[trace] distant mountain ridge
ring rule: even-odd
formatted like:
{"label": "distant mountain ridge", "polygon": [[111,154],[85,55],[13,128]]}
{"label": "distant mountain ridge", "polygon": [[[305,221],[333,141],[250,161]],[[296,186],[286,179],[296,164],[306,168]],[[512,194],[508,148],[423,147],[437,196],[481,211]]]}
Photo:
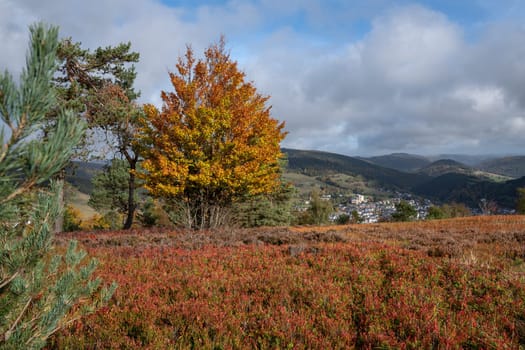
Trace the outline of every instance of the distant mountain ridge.
{"label": "distant mountain ridge", "polygon": [[414,172],[429,165],[431,162],[430,160],[422,156],[409,154],[405,153],[391,153],[393,154],[372,157],[366,158],[359,158],[368,161],[374,164],[404,172]]}
{"label": "distant mountain ridge", "polygon": [[442,202],[454,202],[463,203],[473,208],[477,207],[482,199],[490,200],[496,202],[500,207],[507,208],[515,208],[517,196],[517,189],[525,186],[525,177],[511,180],[501,183],[481,179],[477,177],[463,174],[449,173],[432,179],[427,183],[416,186],[413,190],[415,194]]}
{"label": "distant mountain ridge", "polygon": [[380,166],[357,158],[327,152],[286,149],[282,149],[283,153],[287,156],[288,165],[287,170],[312,175],[325,175],[330,172],[336,172],[362,176],[366,179],[376,181],[379,186],[383,186],[390,189],[409,190],[412,186],[423,183],[429,180],[428,176],[424,175],[401,172],[397,170]]}
{"label": "distant mountain ridge", "polygon": [[[283,148],[283,152],[287,157],[287,164],[284,175],[286,179],[302,189],[303,193],[320,186],[343,193],[352,193],[385,194],[384,190],[399,191],[425,197],[437,202],[461,202],[473,207],[483,198],[496,201],[500,206],[511,208],[515,207],[517,187],[525,187],[525,177],[509,180],[496,182],[491,175],[451,159],[439,160],[435,162],[425,161],[424,157],[405,154],[386,155],[382,158],[374,157],[376,162],[391,159],[399,159],[403,164],[397,168],[413,168],[417,164],[427,164],[418,171],[411,172],[401,171],[376,164],[368,158],[360,158],[319,151],[296,150]],[[88,195],[92,190],[91,178],[104,167],[103,163],[74,162],[67,172],[67,180]],[[502,163],[509,165],[514,160],[519,163],[524,157],[507,157]],[[487,165],[486,170],[493,169]],[[483,164],[499,164],[495,162]],[[309,186],[302,186],[307,182]]]}
{"label": "distant mountain ridge", "polygon": [[[439,160],[426,165],[421,172],[405,172],[385,167],[375,164],[368,158],[357,158],[325,152],[287,149],[282,150],[288,157],[288,164],[287,171],[319,176],[337,172],[362,176],[366,179],[375,181],[378,186],[382,186],[387,189],[396,189],[431,199],[438,202],[457,202],[464,203],[475,208],[481,199],[493,200],[503,207],[514,208],[517,188],[525,186],[525,177],[516,179],[496,182],[493,175],[476,169],[452,159]],[[407,159],[411,160],[418,159],[418,156],[393,154],[385,157]]]}

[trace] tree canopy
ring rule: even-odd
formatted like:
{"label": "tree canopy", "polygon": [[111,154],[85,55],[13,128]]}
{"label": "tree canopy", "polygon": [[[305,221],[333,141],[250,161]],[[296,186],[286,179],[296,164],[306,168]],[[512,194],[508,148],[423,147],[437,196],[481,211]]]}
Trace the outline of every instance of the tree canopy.
{"label": "tree canopy", "polygon": [[[123,227],[128,230],[132,225],[136,208],[135,195],[136,186],[134,170],[139,160],[139,154],[133,142],[136,126],[136,120],[143,113],[134,100],[140,95],[134,89],[133,85],[136,75],[133,63],[138,62],[139,54],[131,51],[131,43],[122,43],[116,46],[100,47],[93,51],[82,49],[80,43],[74,43],[70,37],[61,41],[58,48],[59,68],[54,80],[55,86],[61,105],[70,108],[76,112],[79,118],[85,118],[88,124],[91,138],[96,141],[96,147],[90,148],[90,143],[85,140],[84,149],[91,154],[99,154],[99,157],[107,157],[108,153],[113,156],[120,155],[128,162],[129,168],[127,183],[127,216]],[[105,136],[105,140],[110,148],[101,153],[101,135]]]}
{"label": "tree canopy", "polygon": [[139,138],[143,148],[144,161],[143,167],[146,171],[140,175],[145,181],[145,186],[153,194],[183,207],[185,225],[194,228],[214,227],[223,224],[223,215],[219,213],[231,203],[243,197],[269,193],[279,188],[281,151],[280,143],[285,137],[284,124],[271,117],[268,104],[269,96],[260,95],[253,84],[247,81],[244,73],[240,71],[225,49],[225,42],[222,38],[218,43],[209,46],[204,53],[204,58],[197,60],[191,47],[187,47],[185,56],[179,58],[175,72],[169,73],[174,92],[162,92],[163,107],[160,111],[150,104],[145,106],[145,120]]}
{"label": "tree canopy", "polygon": [[401,200],[400,202],[395,205],[395,207],[396,211],[392,214],[392,220],[397,222],[406,221],[411,221],[416,219],[417,217],[417,212],[415,208],[406,201],[405,200]]}

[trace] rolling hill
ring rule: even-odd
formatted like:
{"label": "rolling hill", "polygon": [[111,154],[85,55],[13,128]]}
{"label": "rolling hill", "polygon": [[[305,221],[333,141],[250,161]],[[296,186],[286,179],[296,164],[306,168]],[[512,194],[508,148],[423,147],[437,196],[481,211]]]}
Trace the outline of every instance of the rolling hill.
{"label": "rolling hill", "polygon": [[473,175],[474,169],[468,166],[456,161],[449,159],[441,159],[429,164],[422,168],[418,170],[418,173],[427,175],[433,177],[440,176],[449,173],[453,173],[469,175]]}
{"label": "rolling hill", "polygon": [[332,153],[317,151],[311,151],[287,149],[282,149],[288,159],[287,171],[313,176],[322,176],[340,173],[355,176],[360,176],[369,181],[373,181],[377,187],[382,187],[394,190],[410,190],[413,186],[427,182],[430,178],[426,175],[406,173],[392,169],[379,166],[357,158]]}
{"label": "rolling hill", "polygon": [[451,159],[442,159],[437,161],[436,161],[419,170],[418,169],[418,173],[424,174],[433,177],[437,177],[442,175],[451,173],[467,175],[479,178],[479,179],[497,182],[503,182],[513,179],[510,177],[485,171],[469,166]]}
{"label": "rolling hill", "polygon": [[438,155],[430,156],[425,157],[431,161],[431,162],[436,161],[442,159],[449,159],[472,167],[477,168],[480,163],[495,158],[494,156],[490,155],[476,155],[454,154],[442,154]]}
{"label": "rolling hill", "polygon": [[94,162],[72,161],[70,165],[66,170],[66,181],[73,185],[81,192],[85,194],[90,194],[92,190],[92,186],[91,179],[97,172],[102,171],[105,164],[98,162]]}
{"label": "rolling hill", "polygon": [[425,157],[421,156],[404,153],[393,153],[393,154],[364,158],[359,158],[380,166],[393,169],[404,172],[414,172],[420,169],[429,165],[431,161]]}
{"label": "rolling hill", "polygon": [[517,189],[521,187],[525,187],[525,177],[501,182],[497,182],[491,181],[470,175],[453,173],[448,173],[443,175],[436,177],[429,181],[413,188],[413,193],[440,202],[454,202],[463,203],[473,208],[477,207],[481,199],[485,199],[493,201],[503,208],[515,208],[517,196]]}
{"label": "rolling hill", "polygon": [[[512,180],[476,169],[451,159],[427,163],[419,172],[409,173],[377,165],[366,159],[346,156],[327,152],[286,149],[282,149],[287,157],[288,163],[283,175],[285,180],[295,185],[300,194],[306,194],[317,188],[325,188],[331,192],[346,193],[358,193],[380,197],[385,195],[384,190],[396,190],[421,196],[437,202],[460,202],[475,208],[480,199],[484,198],[495,201],[502,207],[511,208],[515,206],[517,188],[525,186],[525,177]],[[103,168],[103,163],[74,162],[68,171],[67,180],[85,194],[89,194],[92,188],[91,181],[92,176]],[[410,155],[389,155],[382,159],[399,159],[406,161],[403,166],[414,166],[425,163],[423,159]],[[502,164],[510,164],[515,161],[519,162],[523,157],[513,157]],[[486,170],[493,169],[486,166]]]}
{"label": "rolling hill", "polygon": [[485,161],[479,164],[479,168],[486,171],[511,177],[516,178],[520,177],[525,176],[525,156],[513,156],[509,157],[505,157],[497,158]]}
{"label": "rolling hill", "polygon": [[310,178],[314,177],[319,183],[335,185],[333,179],[345,175],[359,178],[369,187],[381,188],[403,191],[434,200],[438,202],[459,202],[475,208],[482,198],[495,201],[500,207],[509,208],[515,208],[516,194],[517,188],[525,186],[525,177],[513,180],[482,171],[450,159],[437,161],[426,166],[421,173],[407,173],[383,167],[361,159],[326,152],[283,149],[283,151],[288,157],[287,173],[301,174]]}

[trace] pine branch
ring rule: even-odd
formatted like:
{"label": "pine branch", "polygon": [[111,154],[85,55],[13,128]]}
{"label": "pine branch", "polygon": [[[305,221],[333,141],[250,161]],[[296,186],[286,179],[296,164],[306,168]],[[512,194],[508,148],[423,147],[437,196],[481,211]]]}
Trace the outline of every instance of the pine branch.
{"label": "pine branch", "polygon": [[4,334],[4,338],[6,342],[10,337],[13,331],[14,331],[18,324],[22,319],[25,313],[29,307],[33,299],[30,297],[19,315],[15,321],[9,329]]}
{"label": "pine branch", "polygon": [[8,195],[0,200],[0,204],[4,204],[9,202],[21,195],[27,192],[31,189],[33,188],[37,181],[33,180],[29,180],[31,181],[26,181],[23,183],[21,185]]}
{"label": "pine branch", "polygon": [[6,286],[12,281],[19,275],[19,273],[18,271],[15,273],[9,278],[3,281],[0,285],[0,289],[4,288]]}

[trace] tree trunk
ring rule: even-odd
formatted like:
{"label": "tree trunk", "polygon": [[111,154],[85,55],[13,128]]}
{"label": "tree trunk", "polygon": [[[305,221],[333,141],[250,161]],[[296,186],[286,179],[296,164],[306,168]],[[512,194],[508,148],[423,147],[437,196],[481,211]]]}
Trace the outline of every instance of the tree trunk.
{"label": "tree trunk", "polygon": [[123,227],[126,230],[131,228],[133,223],[134,215],[136,208],[136,204],[134,195],[135,191],[135,173],[136,165],[137,161],[134,159],[128,163],[130,163],[130,168],[128,186],[128,206],[127,217]]}
{"label": "tree trunk", "polygon": [[65,170],[62,170],[56,175],[55,180],[60,186],[60,190],[58,194],[59,208],[61,208],[61,211],[57,217],[54,224],[54,233],[59,233],[63,232],[64,224],[64,216],[65,200],[64,196],[65,174]]}

